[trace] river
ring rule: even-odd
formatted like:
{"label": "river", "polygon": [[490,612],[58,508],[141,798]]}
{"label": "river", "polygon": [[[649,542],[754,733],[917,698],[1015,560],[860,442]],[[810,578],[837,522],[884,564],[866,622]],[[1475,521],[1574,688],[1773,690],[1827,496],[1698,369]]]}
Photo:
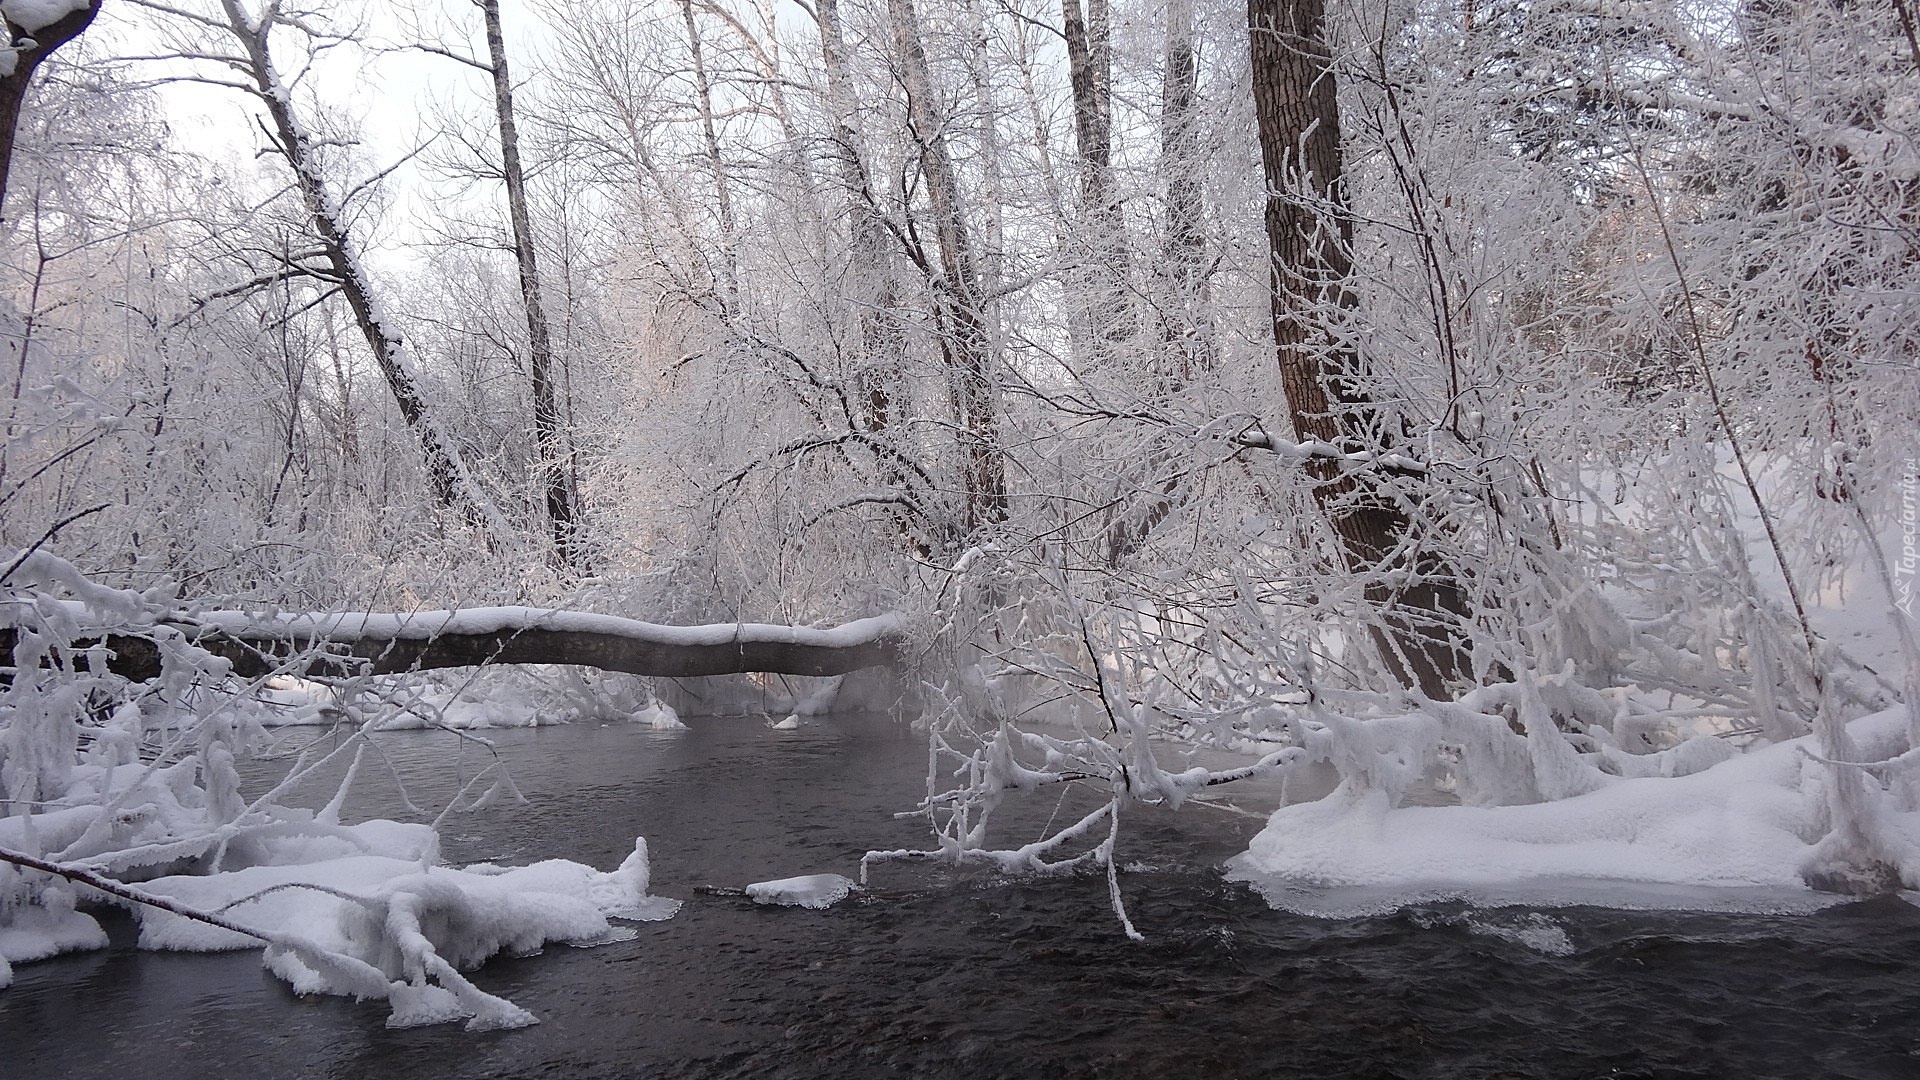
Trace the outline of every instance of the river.
{"label": "river", "polygon": [[[892,818],[924,793],[925,739],[884,716],[829,716],[778,732],[751,718],[692,718],[683,733],[594,724],[488,732],[531,805],[452,816],[442,832],[451,862],[565,857],[610,870],[644,834],[653,854],[653,892],[688,901],[672,921],[639,925],[635,940],[491,962],[473,978],[542,1017],[534,1028],[472,1036],[453,1026],[387,1031],[384,1003],[296,997],[249,952],[206,956],[135,952],[128,919],[108,920],[114,948],[17,967],[16,985],[0,994],[0,1080],[53,1078],[456,1077],[913,1077],[1902,1078],[1920,1077],[1920,910],[1896,898],[1853,904],[1799,917],[1422,906],[1384,917],[1330,921],[1277,912],[1218,871],[1260,823],[1217,811],[1130,812],[1121,838],[1122,888],[1145,943],[1126,941],[1109,910],[1103,876],[1030,882],[918,863],[876,867],[873,890],[826,911],[762,907],[724,891],[753,881],[816,872],[854,873],[862,851],[925,844],[922,824]],[[416,803],[437,806],[484,752],[444,732],[379,735]],[[349,814],[404,817],[392,783],[366,770]],[[1035,831],[1058,809],[1050,798],[1018,808],[1012,830]]]}

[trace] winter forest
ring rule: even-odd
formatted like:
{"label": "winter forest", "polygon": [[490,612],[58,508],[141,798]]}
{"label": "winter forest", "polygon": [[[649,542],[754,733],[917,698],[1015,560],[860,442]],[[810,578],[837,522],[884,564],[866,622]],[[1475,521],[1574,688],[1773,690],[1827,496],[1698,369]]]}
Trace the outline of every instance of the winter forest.
{"label": "winter forest", "polygon": [[[1123,860],[1129,821],[1259,784],[1283,794],[1231,873],[1281,908],[1314,908],[1341,888],[1383,895],[1559,882],[1821,899],[1920,890],[1920,565],[1920,12],[1907,0],[161,0],[0,0],[0,645],[0,987],[26,962],[107,944],[92,910],[128,906],[149,949],[257,948],[294,989],[387,1000],[393,1023],[517,1027],[535,1018],[462,974],[495,952],[628,936],[678,903],[650,893],[647,841],[609,873],[574,862],[446,867],[431,825],[343,819],[349,786],[379,784],[381,730],[477,726],[473,702],[517,702],[520,723],[625,716],[652,730],[749,694],[782,724],[838,708],[892,708],[928,740],[922,845],[758,889],[779,902],[827,906],[885,863],[1104,881],[1112,933],[1138,937]],[[1068,786],[1086,795],[1036,839],[995,831],[996,813]],[[519,800],[504,765],[476,775],[447,811]],[[266,789],[248,772],[267,746],[293,747]],[[345,765],[337,794],[297,782]]]}

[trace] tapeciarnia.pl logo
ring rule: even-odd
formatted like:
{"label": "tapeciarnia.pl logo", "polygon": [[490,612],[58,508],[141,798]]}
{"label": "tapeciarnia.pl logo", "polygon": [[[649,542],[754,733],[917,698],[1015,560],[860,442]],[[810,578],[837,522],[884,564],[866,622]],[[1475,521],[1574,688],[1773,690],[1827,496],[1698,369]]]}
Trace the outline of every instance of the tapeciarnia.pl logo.
{"label": "tapeciarnia.pl logo", "polygon": [[1894,562],[1895,594],[1894,601],[1897,607],[1910,618],[1915,617],[1915,578],[1920,575],[1920,464],[1913,456],[1904,459],[1901,477],[1901,503],[1899,519],[1901,535],[1900,553]]}

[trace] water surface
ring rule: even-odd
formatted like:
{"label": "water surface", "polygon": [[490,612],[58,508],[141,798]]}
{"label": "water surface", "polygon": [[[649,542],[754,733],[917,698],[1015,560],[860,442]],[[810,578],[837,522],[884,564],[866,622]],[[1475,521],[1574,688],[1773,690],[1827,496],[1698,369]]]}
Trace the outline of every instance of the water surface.
{"label": "water surface", "polygon": [[[653,891],[689,901],[672,921],[641,925],[635,941],[490,962],[474,980],[540,1015],[536,1028],[471,1036],[454,1026],[387,1031],[385,1003],[296,997],[249,953],[188,956],[134,952],[125,919],[113,924],[115,949],[18,967],[15,987],[0,993],[0,1077],[338,1077],[342,1080],[435,1077],[1511,1077],[1920,1077],[1920,911],[1896,899],[1850,905],[1800,917],[1422,906],[1387,917],[1329,922],[1275,911],[1217,870],[1259,824],[1216,811],[1131,812],[1122,835],[1123,888],[1145,944],[1126,941],[1108,910],[1104,877],[1025,882],[917,863],[876,868],[873,892],[825,912],[765,907],[700,890],[819,871],[852,874],[864,850],[925,845],[922,825],[892,817],[924,792],[925,740],[887,717],[824,717],[795,732],[770,731],[754,718],[693,718],[686,733],[597,725],[489,732],[532,805],[449,817],[443,846],[450,861],[571,858],[611,870],[643,834],[653,853]],[[381,735],[417,803],[438,807],[480,760],[475,747],[438,731]],[[389,781],[367,768],[349,814],[406,817]],[[1045,798],[1017,808],[1009,839],[1032,839],[1049,818],[1093,805]]]}

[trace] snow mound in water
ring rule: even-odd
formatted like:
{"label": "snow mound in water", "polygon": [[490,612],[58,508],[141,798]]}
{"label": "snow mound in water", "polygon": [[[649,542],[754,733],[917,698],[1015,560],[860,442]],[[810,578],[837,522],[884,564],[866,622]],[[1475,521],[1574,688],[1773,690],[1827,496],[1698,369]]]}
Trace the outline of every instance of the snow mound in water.
{"label": "snow mound in water", "polygon": [[641,726],[658,731],[678,731],[687,729],[687,725],[681,721],[677,712],[670,706],[656,702],[634,712],[631,716],[631,721]]}
{"label": "snow mound in water", "polygon": [[[512,868],[483,864],[457,869],[373,854],[291,865],[263,865],[215,875],[166,877],[144,884],[144,889],[226,917],[278,939],[266,951],[267,966],[300,993],[325,993],[389,1001],[388,1027],[406,1027],[464,1019],[471,1031],[518,1027],[538,1022],[536,1017],[512,1003],[481,991],[460,974],[497,954],[525,955],[553,942],[586,945],[626,939],[607,919],[659,920],[673,916],[680,902],[646,895],[649,882],[647,848],[642,838],[618,870],[608,873],[561,859]],[[142,947],[208,952],[259,946],[258,939],[154,909],[140,909]]]}
{"label": "snow mound in water", "polygon": [[746,895],[757,903],[774,905],[824,909],[832,906],[847,897],[857,885],[849,878],[836,874],[818,874],[748,884],[745,889]]}
{"label": "snow mound in water", "polygon": [[[1410,903],[1449,898],[1484,904],[1571,905],[1781,912],[1814,910],[1842,899],[1809,890],[1801,874],[1825,830],[1825,767],[1808,756],[1812,744],[1805,738],[1763,748],[1684,777],[1628,779],[1556,802],[1494,807],[1430,806],[1389,807],[1385,794],[1345,785],[1320,801],[1281,807],[1245,852],[1230,862],[1230,877],[1251,883],[1276,908],[1336,917],[1389,912]],[[1904,710],[1894,709],[1857,720],[1849,728],[1867,761],[1904,750]],[[1920,814],[1882,811],[1879,824],[1894,845],[1920,854]]]}
{"label": "snow mound in water", "polygon": [[65,952],[105,948],[108,942],[106,934],[91,916],[74,910],[75,897],[72,889],[51,886],[42,892],[39,905],[19,907],[0,928],[0,990],[12,982],[12,964],[40,960]]}

